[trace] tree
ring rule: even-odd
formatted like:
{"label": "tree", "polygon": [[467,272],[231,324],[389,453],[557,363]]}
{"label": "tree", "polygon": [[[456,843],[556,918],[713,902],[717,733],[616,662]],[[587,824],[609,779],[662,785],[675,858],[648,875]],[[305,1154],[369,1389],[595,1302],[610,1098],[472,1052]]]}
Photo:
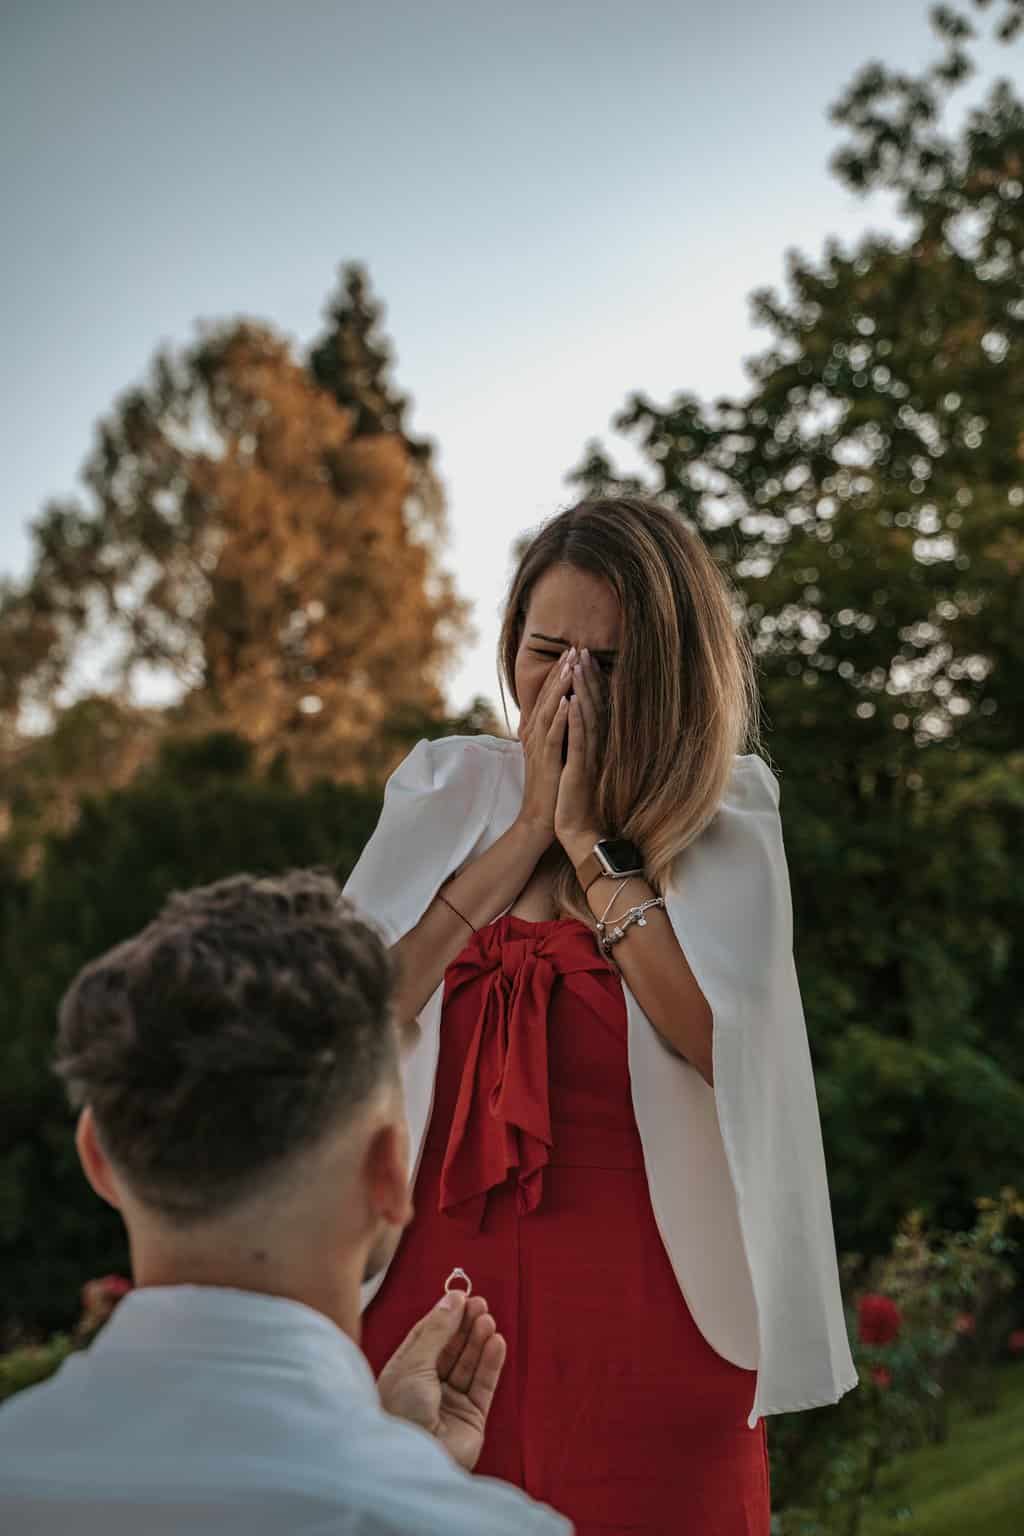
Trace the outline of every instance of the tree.
{"label": "tree", "polygon": [[[84,647],[104,651],[123,694],[150,675],[173,680],[182,694],[177,721],[222,724],[247,736],[266,757],[285,751],[300,775],[363,776],[363,749],[390,716],[416,708],[432,718],[443,714],[442,674],[465,630],[465,609],[439,562],[444,510],[438,504],[427,517],[412,494],[430,455],[403,435],[400,408],[372,412],[356,398],[366,384],[357,359],[346,356],[328,393],[268,328],[242,323],[209,331],[183,355],[158,354],[146,385],[128,392],[103,424],[84,475],[91,503],[51,504],[33,527],[34,561],[27,585],[0,595],[0,658],[6,666],[0,710],[10,720],[31,705],[48,709],[70,684]],[[350,389],[344,385],[348,365],[358,374]]]}
{"label": "tree", "polygon": [[432,465],[433,449],[430,441],[410,435],[405,422],[410,400],[398,391],[392,380],[393,348],[381,329],[385,309],[373,295],[367,272],[356,263],[343,266],[337,290],[326,309],[327,328],[309,351],[308,364],[313,379],[352,416],[354,437],[388,435],[402,440],[412,465],[412,492],[417,500],[416,511],[435,530],[443,525],[443,495]]}
{"label": "tree", "polygon": [[[970,16],[940,8],[941,57],[915,77],[871,65],[859,74],[832,114],[848,135],[833,166],[848,187],[895,194],[905,233],[864,239],[850,252],[831,242],[818,262],[791,255],[787,295],[755,294],[755,317],[771,331],[771,345],[751,364],[749,393],[709,405],[685,392],[664,408],[636,394],[615,423],[638,443],[646,466],[640,476],[619,476],[605,449],[593,444],[575,477],[588,491],[643,487],[677,505],[735,579],[760,662],[770,746],[781,771],[798,922],[798,950],[820,1080],[840,1235],[846,1245],[881,1248],[905,1207],[924,1195],[944,1221],[963,1222],[969,1197],[1014,1174],[1024,1133],[1024,1014],[1019,929],[1024,887],[1013,850],[1022,844],[1024,581],[1024,105],[1004,80],[959,128],[943,126],[948,99],[972,69]],[[997,30],[1010,42],[1024,19],[1020,0],[997,6]]]}
{"label": "tree", "polygon": [[0,749],[0,807],[7,807],[4,823],[0,830],[0,849],[24,874],[30,871],[41,849],[41,837],[49,830],[67,830],[74,824],[80,798],[127,784],[152,754],[154,743],[160,739],[164,722],[159,711],[138,708],[111,696],[89,695],[53,712],[50,730],[41,733],[13,735],[6,750]]}

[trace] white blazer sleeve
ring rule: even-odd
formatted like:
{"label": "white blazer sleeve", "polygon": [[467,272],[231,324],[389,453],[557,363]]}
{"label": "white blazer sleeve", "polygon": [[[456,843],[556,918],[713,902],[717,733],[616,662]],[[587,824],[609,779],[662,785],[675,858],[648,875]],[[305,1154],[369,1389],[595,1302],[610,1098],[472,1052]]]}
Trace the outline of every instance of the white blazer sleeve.
{"label": "white blazer sleeve", "polygon": [[484,738],[454,737],[420,741],[389,778],[378,824],[344,887],[344,893],[382,931],[388,943],[394,943],[415,926],[442,884],[468,858],[482,830],[488,826],[501,775],[501,753]]}
{"label": "white blazer sleeve", "polygon": [[836,1397],[856,1383],[842,1307],[821,1132],[807,1035],[793,958],[791,899],[774,776],[759,757],[738,758],[730,789],[711,827],[680,859],[666,895],[668,915],[713,1016],[714,1107],[737,1210],[759,1322],[759,1389],[755,1412],[767,1413]]}

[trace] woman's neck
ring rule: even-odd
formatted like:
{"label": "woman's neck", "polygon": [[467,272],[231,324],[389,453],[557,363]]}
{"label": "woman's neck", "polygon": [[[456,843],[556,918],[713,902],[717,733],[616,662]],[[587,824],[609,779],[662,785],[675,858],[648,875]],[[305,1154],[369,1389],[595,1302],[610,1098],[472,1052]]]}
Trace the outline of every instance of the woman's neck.
{"label": "woman's neck", "polygon": [[553,843],[539,861],[530,879],[520,893],[510,910],[512,915],[531,922],[544,922],[557,919],[560,914],[555,901],[555,887],[557,875],[564,866],[566,857],[559,844]]}

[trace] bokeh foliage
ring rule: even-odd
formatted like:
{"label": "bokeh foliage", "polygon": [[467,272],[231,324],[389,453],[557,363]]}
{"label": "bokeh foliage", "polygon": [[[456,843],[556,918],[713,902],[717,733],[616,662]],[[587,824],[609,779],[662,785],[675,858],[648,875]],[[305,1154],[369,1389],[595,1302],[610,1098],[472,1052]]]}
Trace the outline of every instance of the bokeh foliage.
{"label": "bokeh foliage", "polygon": [[85,496],[49,504],[31,526],[32,566],[24,583],[0,585],[0,769],[17,764],[27,745],[18,735],[31,714],[53,722],[98,669],[123,708],[153,697],[155,684],[175,703],[161,718],[177,727],[232,729],[252,741],[262,762],[285,751],[293,770],[304,782],[323,774],[356,782],[367,778],[366,750],[396,714],[443,715],[443,676],[466,630],[466,609],[441,561],[447,525],[429,442],[409,436],[404,424],[406,401],[391,384],[391,349],[380,329],[381,311],[360,268],[347,268],[321,334],[305,360],[268,326],[243,320],[206,328],[191,348],[158,351],[145,383],[126,392],[97,428],[95,447],[83,470]]}
{"label": "bokeh foliage", "polygon": [[[664,406],[634,394],[615,424],[641,451],[641,473],[619,474],[606,448],[594,443],[573,478],[586,490],[645,489],[681,509],[736,582],[760,662],[767,745],[780,775],[797,919],[798,957],[818,1073],[839,1236],[844,1247],[879,1251],[902,1215],[918,1203],[948,1226],[966,1225],[972,1198],[1018,1177],[1024,1136],[1024,973],[1020,937],[1024,885],[1018,853],[1024,843],[1024,105],[1009,81],[996,81],[980,104],[958,120],[954,93],[973,70],[971,14],[938,10],[939,57],[915,77],[872,64],[860,73],[833,112],[846,137],[833,166],[848,188],[894,197],[903,228],[897,237],[868,236],[849,251],[832,242],[817,261],[792,254],[786,293],[759,292],[753,306],[771,341],[750,366],[749,392],[710,403],[684,392]],[[1022,8],[1016,0],[986,9],[1007,43],[1021,30]]]}
{"label": "bokeh foliage", "polygon": [[248,743],[227,733],[165,747],[131,787],[86,801],[73,831],[49,837],[40,865],[30,881],[0,860],[0,986],[4,1015],[0,1054],[0,1338],[5,1326],[65,1327],[75,1319],[82,1280],[110,1271],[130,1272],[119,1218],[96,1199],[78,1168],[72,1140],[73,1121],[50,1069],[58,1000],[79,967],[153,918],[171,892],[242,870],[268,874],[299,866],[322,866],[345,878],[376,821],[381,800],[374,792],[323,781],[298,790],[279,771],[256,772]]}

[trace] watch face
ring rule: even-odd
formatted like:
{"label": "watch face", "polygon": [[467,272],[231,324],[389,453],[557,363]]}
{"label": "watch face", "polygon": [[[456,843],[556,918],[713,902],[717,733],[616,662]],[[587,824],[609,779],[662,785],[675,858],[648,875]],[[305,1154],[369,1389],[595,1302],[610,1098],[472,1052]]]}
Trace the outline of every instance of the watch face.
{"label": "watch face", "polygon": [[612,873],[619,874],[635,871],[643,868],[643,859],[638,848],[627,839],[618,838],[605,840],[598,844],[599,856],[603,855],[602,862],[606,863]]}

